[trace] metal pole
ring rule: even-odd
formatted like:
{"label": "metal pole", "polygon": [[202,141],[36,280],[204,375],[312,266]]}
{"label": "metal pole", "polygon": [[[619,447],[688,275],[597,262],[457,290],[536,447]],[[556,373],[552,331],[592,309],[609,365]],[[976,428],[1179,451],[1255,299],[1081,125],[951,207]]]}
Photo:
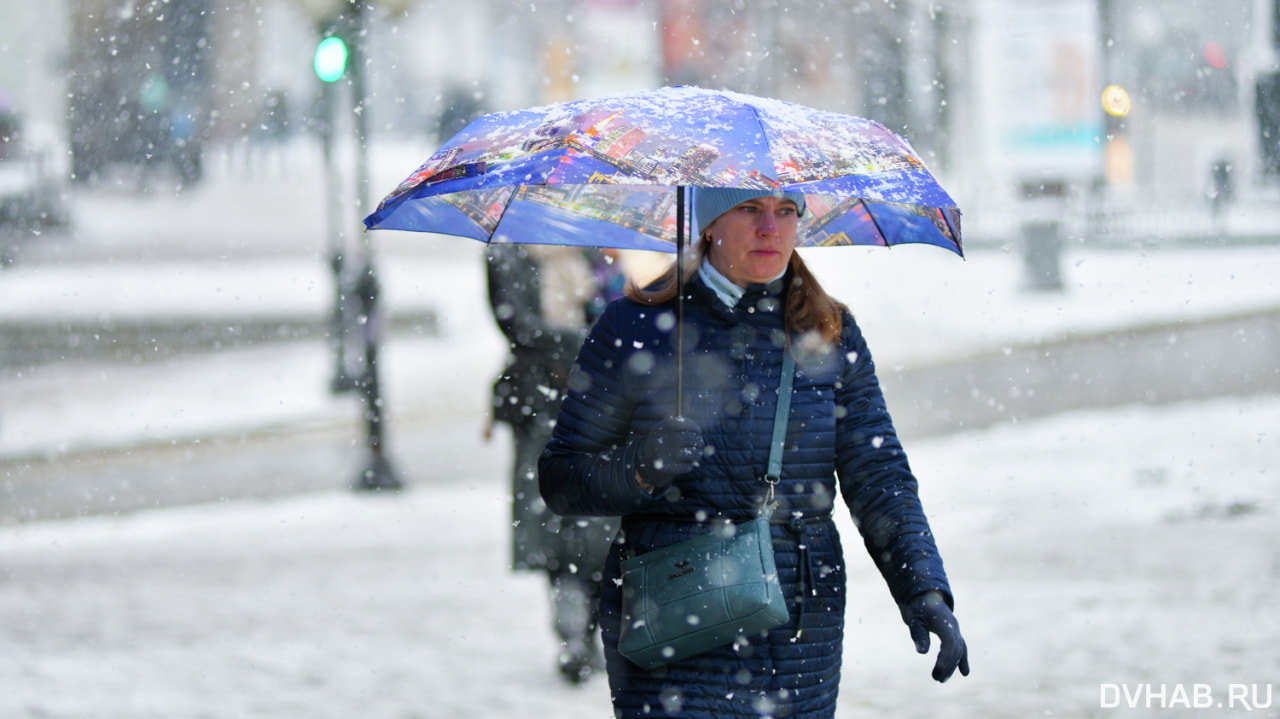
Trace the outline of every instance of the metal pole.
{"label": "metal pole", "polygon": [[[352,8],[351,13],[349,48],[349,62],[354,115],[353,117],[356,143],[355,181],[356,185],[356,199],[358,214],[362,215],[369,207],[370,176],[368,158],[368,102],[365,71],[367,42],[367,30],[364,17],[365,0],[350,0]],[[364,232],[361,243],[362,258],[366,267],[372,264],[372,248],[368,235]]]}
{"label": "metal pole", "polygon": [[325,199],[329,241],[329,262],[335,285],[335,301],[330,324],[330,341],[335,353],[335,368],[330,390],[336,393],[355,389],[358,379],[348,372],[346,355],[347,333],[346,308],[349,301],[344,290],[344,257],[346,249],[346,235],[344,231],[341,184],[338,171],[334,161],[334,127],[336,120],[337,88],[331,82],[322,82],[322,108],[323,116],[320,127],[325,171]]}
{"label": "metal pole", "polygon": [[676,349],[677,384],[676,391],[676,416],[683,416],[683,367],[684,345],[684,250],[685,228],[685,186],[676,186],[676,212],[677,216],[676,237],[676,248],[677,252],[676,265],[677,299]]}
{"label": "metal pole", "polygon": [[377,491],[402,489],[403,485],[385,452],[384,432],[385,426],[378,371],[378,325],[375,314],[379,291],[379,284],[375,275],[370,268],[357,279],[357,292],[364,310],[362,332],[364,340],[365,372],[360,380],[361,398],[364,407],[367,448],[366,464],[357,477],[354,488],[358,490]]}
{"label": "metal pole", "polygon": [[[383,405],[378,374],[378,324],[376,318],[379,289],[368,231],[363,231],[360,244],[361,258],[360,273],[357,283],[357,294],[360,300],[365,353],[364,374],[359,383],[365,415],[368,453],[366,466],[360,472],[354,485],[357,490],[400,490],[403,485],[385,454]],[[348,40],[350,73],[353,101],[356,148],[356,204],[360,214],[369,208],[368,197],[370,178],[368,158],[368,113],[365,71],[367,30],[364,16],[365,0],[349,0],[351,7],[351,36]]]}

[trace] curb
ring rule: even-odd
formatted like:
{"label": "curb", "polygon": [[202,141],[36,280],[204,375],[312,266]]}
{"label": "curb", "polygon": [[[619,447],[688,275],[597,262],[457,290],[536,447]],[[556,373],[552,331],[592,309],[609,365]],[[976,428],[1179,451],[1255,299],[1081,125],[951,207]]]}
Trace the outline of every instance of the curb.
{"label": "curb", "polygon": [[1105,408],[1137,403],[1156,404],[1212,397],[1280,392],[1280,309],[1273,309],[1190,322],[1136,327],[1019,346],[929,366],[909,367],[880,377],[900,435],[931,437],[1083,409]]}
{"label": "curb", "polygon": [[[66,360],[142,360],[207,351],[242,348],[266,343],[331,337],[333,329],[330,318],[293,316],[256,316],[233,318],[172,317],[110,318],[94,321],[75,318],[57,322],[0,322],[0,365],[14,366]],[[391,332],[410,332],[422,335],[439,335],[440,318],[434,309],[392,313],[386,320],[386,329]]]}

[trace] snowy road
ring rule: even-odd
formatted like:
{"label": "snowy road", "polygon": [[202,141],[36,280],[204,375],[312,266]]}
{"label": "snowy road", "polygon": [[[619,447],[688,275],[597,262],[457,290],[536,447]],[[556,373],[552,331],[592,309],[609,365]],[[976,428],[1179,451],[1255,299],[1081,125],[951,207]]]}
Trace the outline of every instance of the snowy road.
{"label": "snowy road", "polygon": [[[0,717],[91,719],[114,717],[353,717],[424,718],[542,716],[571,719],[609,716],[603,680],[573,690],[558,683],[542,582],[505,572],[507,502],[499,474],[464,464],[448,479],[419,485],[401,496],[360,496],[345,491],[3,527],[0,537]],[[956,589],[958,615],[972,647],[973,676],[936,686],[928,677],[929,662],[915,655],[885,589],[844,521],[852,587],[840,717],[1177,717],[1280,716],[1280,708],[1195,710],[1174,704],[1159,712],[1100,707],[1102,685],[1169,685],[1210,686],[1224,702],[1233,685],[1280,688],[1280,522],[1280,396],[1076,414],[916,443],[909,448]]]}

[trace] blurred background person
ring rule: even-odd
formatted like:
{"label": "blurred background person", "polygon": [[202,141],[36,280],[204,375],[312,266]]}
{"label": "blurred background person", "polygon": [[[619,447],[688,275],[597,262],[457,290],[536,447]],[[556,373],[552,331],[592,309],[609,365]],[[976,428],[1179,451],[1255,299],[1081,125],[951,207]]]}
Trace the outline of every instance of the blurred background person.
{"label": "blurred background person", "polygon": [[596,640],[599,584],[608,550],[618,525],[614,518],[561,517],[549,512],[538,491],[537,460],[552,431],[570,370],[588,330],[608,302],[621,295],[624,280],[611,252],[578,247],[490,244],[486,253],[489,296],[494,318],[509,342],[510,358],[494,386],[491,421],[509,424],[514,442],[512,485],[512,567],[514,571],[545,571],[549,579],[554,628],[562,644],[557,664],[565,681],[578,684],[603,665]]}

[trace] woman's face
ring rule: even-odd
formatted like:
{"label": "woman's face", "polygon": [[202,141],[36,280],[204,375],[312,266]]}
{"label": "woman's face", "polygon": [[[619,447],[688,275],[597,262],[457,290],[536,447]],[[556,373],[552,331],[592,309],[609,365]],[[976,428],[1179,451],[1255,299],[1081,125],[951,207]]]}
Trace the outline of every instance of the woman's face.
{"label": "woman's face", "polygon": [[743,288],[750,284],[766,283],[781,274],[787,266],[795,246],[799,217],[797,205],[790,199],[766,196],[752,199],[737,205],[720,216],[707,227],[705,234],[709,238],[708,259],[713,267],[732,282]]}

